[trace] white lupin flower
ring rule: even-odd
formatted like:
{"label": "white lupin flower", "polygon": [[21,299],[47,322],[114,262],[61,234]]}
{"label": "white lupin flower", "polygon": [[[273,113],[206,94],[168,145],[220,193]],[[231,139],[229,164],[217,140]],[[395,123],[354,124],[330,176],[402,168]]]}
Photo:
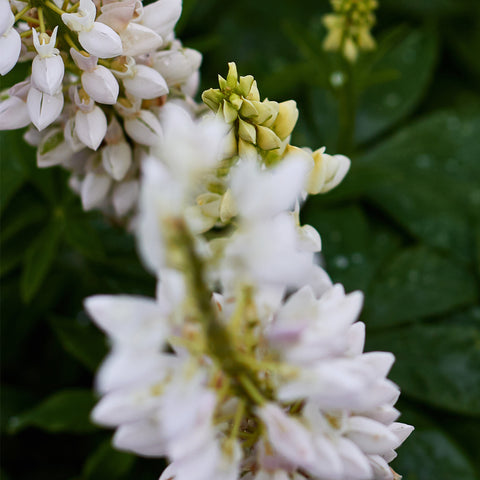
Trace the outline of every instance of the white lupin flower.
{"label": "white lupin flower", "polygon": [[170,49],[155,53],[152,60],[154,68],[161,74],[169,86],[186,83],[193,73],[197,71],[200,66],[202,61],[202,57],[201,53],[195,50],[187,48]]}
{"label": "white lupin flower", "polygon": [[146,6],[143,8],[143,15],[140,21],[142,25],[146,26],[154,31],[164,39],[168,39],[171,35],[174,27],[180,17],[182,9],[182,0],[158,0]]}
{"label": "white lupin flower", "polygon": [[132,162],[132,153],[131,148],[127,142],[123,141],[116,144],[108,145],[101,149],[102,164],[106,172],[110,174],[114,180],[121,181],[125,176]]}
{"label": "white lupin flower", "polygon": [[169,90],[167,85],[162,75],[152,68],[139,64],[133,67],[133,77],[123,77],[123,83],[126,91],[137,98],[146,99],[153,99],[167,94]]}
{"label": "white lupin flower", "polygon": [[312,194],[323,193],[327,192],[337,186],[342,181],[349,169],[351,162],[349,158],[342,155],[329,155],[324,153],[326,147],[324,147],[313,153],[314,166],[308,177],[306,188],[308,193]]}
{"label": "white lupin flower", "polygon": [[32,122],[39,131],[42,130],[52,123],[58,118],[62,111],[64,103],[64,97],[61,91],[53,95],[48,94],[39,90],[32,86],[29,91],[27,99],[27,108]]}
{"label": "white lupin flower", "polygon": [[93,150],[97,150],[103,139],[107,130],[107,120],[105,114],[101,108],[96,105],[89,111],[78,110],[75,116],[75,131],[80,141]]}
{"label": "white lupin flower", "polygon": [[163,45],[163,40],[160,35],[148,27],[135,23],[129,23],[127,27],[119,33],[122,44],[123,54],[134,57],[146,54],[156,50],[158,48]]}
{"label": "white lupin flower", "polygon": [[124,127],[127,134],[136,142],[142,145],[150,146],[154,146],[160,143],[163,137],[163,131],[160,123],[157,117],[149,110],[141,110],[134,115],[125,118],[124,123]]}
{"label": "white lupin flower", "polygon": [[63,129],[57,127],[52,129],[46,133],[41,140],[37,150],[37,166],[40,168],[44,168],[56,165],[62,164],[66,159],[70,158],[73,152],[68,143],[64,139]]}
{"label": "white lupin flower", "polygon": [[115,211],[119,217],[122,217],[134,208],[138,199],[139,193],[139,180],[132,180],[120,183],[114,188],[112,201]]}
{"label": "white lupin flower", "polygon": [[[4,21],[4,27],[6,26],[5,31],[0,36],[0,50],[2,53],[0,56],[0,74],[5,75],[14,67],[18,60],[21,50],[21,38],[19,34],[13,26],[14,22],[14,17],[7,2],[8,7],[5,7],[5,0],[2,3],[2,12],[0,12],[1,16],[6,15],[7,21]],[[8,8],[8,13],[3,11]]]}
{"label": "white lupin flower", "polygon": [[50,95],[56,94],[61,87],[64,74],[64,65],[62,57],[59,55],[59,51],[55,46],[58,28],[58,25],[53,31],[51,37],[46,34],[40,34],[32,27],[33,40],[34,46],[38,54],[34,59],[32,65],[32,82],[36,88]]}
{"label": "white lupin flower", "polygon": [[88,172],[84,179],[81,186],[81,199],[84,210],[88,211],[100,205],[106,197],[111,185],[111,179],[108,175],[100,174],[93,172]]}
{"label": "white lupin flower", "polygon": [[4,100],[0,101],[0,130],[11,130],[24,127],[31,123],[30,117],[26,103],[20,98],[13,95]]}
{"label": "white lupin flower", "polygon": [[112,28],[103,23],[95,21],[96,15],[96,7],[92,0],[80,0],[80,5],[77,13],[66,13],[62,14],[62,20],[68,28],[78,33],[78,39],[83,48],[89,53],[100,58],[110,58],[118,56],[123,53],[122,44],[120,37]]}
{"label": "white lupin flower", "polygon": [[0,0],[0,36],[2,36],[11,28],[14,23],[14,16],[8,0]]}

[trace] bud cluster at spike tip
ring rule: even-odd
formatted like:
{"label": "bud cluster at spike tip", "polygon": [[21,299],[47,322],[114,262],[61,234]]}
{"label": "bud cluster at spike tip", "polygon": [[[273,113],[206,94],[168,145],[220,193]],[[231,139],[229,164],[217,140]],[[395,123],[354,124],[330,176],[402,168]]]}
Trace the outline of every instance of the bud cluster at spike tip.
{"label": "bud cluster at spike tip", "polygon": [[315,255],[320,249],[320,236],[310,225],[300,226],[297,212],[313,176],[318,176],[322,164],[298,148],[286,154],[272,167],[266,166],[261,152],[239,155],[222,177],[228,196],[228,210],[236,215],[234,223],[205,237],[197,228],[198,219],[191,215],[191,207],[224,163],[231,125],[217,115],[194,121],[180,106],[170,103],[163,108],[164,140],[160,146],[152,147],[142,166],[141,197],[136,233],[144,263],[158,276],[157,299],[120,295],[98,295],[85,300],[86,311],[111,340],[112,349],[98,372],[96,385],[101,398],[91,414],[95,422],[116,428],[113,441],[115,447],[148,457],[166,457],[171,461],[159,480],[397,480],[401,477],[387,465],[396,455],[395,450],[408,436],[414,428],[396,421],[400,413],[394,408],[400,389],[386,377],[395,358],[388,352],[364,352],[365,325],[357,320],[364,300],[360,291],[346,294],[341,284],[333,285],[325,271],[317,265]]}
{"label": "bud cluster at spike tip", "polygon": [[46,1],[42,3],[16,0],[0,0],[0,75],[6,75],[19,62],[31,62],[30,74],[26,79],[0,94],[0,130],[8,130],[31,126],[24,136],[26,140],[37,147],[37,163],[40,168],[61,165],[72,173],[70,186],[81,195],[84,209],[101,208],[110,215],[122,217],[135,209],[139,188],[139,164],[145,147],[158,143],[163,135],[158,115],[162,105],[170,100],[184,104],[186,109],[195,112],[199,108],[192,99],[197,90],[202,56],[198,51],[183,47],[173,33],[182,9],[181,0],[159,0],[145,7],[140,0],[101,1],[83,0],[79,2]]}

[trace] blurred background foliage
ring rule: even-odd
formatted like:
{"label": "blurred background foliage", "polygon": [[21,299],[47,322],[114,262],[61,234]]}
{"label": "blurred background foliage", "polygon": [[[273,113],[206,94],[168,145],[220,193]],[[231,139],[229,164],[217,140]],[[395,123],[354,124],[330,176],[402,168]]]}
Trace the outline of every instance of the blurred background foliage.
{"label": "blurred background foliage", "polygon": [[[297,99],[301,115],[292,143],[316,148],[326,144],[329,153],[349,153],[353,168],[342,185],[327,195],[310,198],[303,211],[303,221],[314,225],[322,235],[325,267],[335,281],[342,282],[348,291],[360,289],[367,294],[362,318],[368,326],[367,349],[392,350],[398,358],[390,377],[402,387],[401,420],[417,426],[392,465],[407,480],[472,480],[480,478],[479,436],[480,432],[480,95],[480,3],[475,0],[381,0],[374,32],[379,48],[361,57],[349,72],[335,55],[323,53],[321,46],[325,33],[320,17],[330,9],[326,0],[224,2],[219,0],[184,0],[184,13],[176,31],[185,44],[204,52],[202,88],[215,87],[217,73],[226,74],[228,60],[237,62],[240,74],[254,74],[262,95],[276,100]],[[66,173],[57,168],[38,170],[34,151],[22,141],[22,132],[1,132],[1,174],[0,181],[1,245],[2,457],[0,475],[3,479],[71,480],[156,479],[164,466],[161,460],[143,459],[110,448],[111,432],[92,425],[87,417],[96,397],[92,394],[93,375],[107,349],[104,338],[82,311],[82,299],[95,293],[128,293],[154,296],[155,283],[138,262],[133,238],[95,212],[83,213],[79,200],[68,190]],[[354,138],[347,140],[339,127],[345,107],[355,116]],[[21,64],[1,82],[2,89],[24,78]]]}

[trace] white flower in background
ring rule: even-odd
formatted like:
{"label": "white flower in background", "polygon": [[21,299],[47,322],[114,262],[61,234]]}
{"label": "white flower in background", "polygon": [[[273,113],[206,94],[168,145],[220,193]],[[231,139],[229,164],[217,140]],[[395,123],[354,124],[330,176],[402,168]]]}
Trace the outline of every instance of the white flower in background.
{"label": "white flower in background", "polygon": [[143,16],[138,20],[142,25],[154,31],[166,41],[168,41],[172,35],[173,29],[180,17],[182,9],[182,4],[181,0],[158,0],[144,7],[143,12]]}
{"label": "white flower in background", "polygon": [[8,92],[8,97],[0,101],[0,130],[8,130],[22,128],[28,125],[31,121],[26,102],[30,86],[29,80],[19,83],[10,88]]}
{"label": "white flower in background", "polygon": [[349,158],[342,155],[329,155],[325,153],[325,147],[313,152],[312,157],[314,161],[314,166],[307,180],[307,192],[311,194],[325,193],[337,186],[342,181],[349,169],[351,163]]}

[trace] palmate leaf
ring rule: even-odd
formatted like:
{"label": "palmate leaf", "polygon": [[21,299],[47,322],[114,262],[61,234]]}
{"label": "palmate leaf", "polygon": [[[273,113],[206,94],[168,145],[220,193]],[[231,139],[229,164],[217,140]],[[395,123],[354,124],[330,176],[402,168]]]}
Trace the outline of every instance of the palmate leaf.
{"label": "palmate leaf", "polygon": [[77,320],[56,317],[50,319],[50,323],[57,337],[65,350],[89,369],[93,371],[97,369],[100,363],[107,351],[104,335],[88,321],[81,322]]}
{"label": "palmate leaf", "polygon": [[29,302],[39,290],[57,254],[62,234],[62,225],[53,220],[40,233],[29,246],[24,257],[24,267],[21,280],[21,287],[22,297],[25,302]]}
{"label": "palmate leaf", "polygon": [[95,401],[95,396],[91,390],[76,389],[60,391],[54,394],[35,407],[10,419],[9,428],[10,433],[16,433],[30,426],[35,427],[51,432],[89,433],[97,428],[89,421],[90,412],[94,405]]}
{"label": "palmate leaf", "polygon": [[479,296],[475,282],[475,278],[469,270],[457,262],[422,246],[404,249],[389,261],[376,277],[368,293],[364,317],[369,327],[375,327],[382,328],[414,321],[451,311],[457,308],[474,304]]}
{"label": "palmate leaf", "polygon": [[[370,140],[390,127],[413,111],[423,96],[432,77],[438,50],[438,38],[436,32],[430,28],[408,31],[400,41],[395,42],[388,50],[375,61],[371,68],[370,75],[372,79],[381,74],[390,74],[384,81],[376,82],[361,93],[358,104],[355,138],[358,143]],[[381,41],[378,50],[383,50]]]}
{"label": "palmate leaf", "polygon": [[469,322],[457,322],[454,317],[441,322],[407,326],[380,332],[370,332],[367,338],[367,350],[377,349],[393,351],[397,359],[392,370],[390,377],[401,386],[403,395],[433,406],[462,414],[480,416],[480,310],[477,306],[469,312]]}

